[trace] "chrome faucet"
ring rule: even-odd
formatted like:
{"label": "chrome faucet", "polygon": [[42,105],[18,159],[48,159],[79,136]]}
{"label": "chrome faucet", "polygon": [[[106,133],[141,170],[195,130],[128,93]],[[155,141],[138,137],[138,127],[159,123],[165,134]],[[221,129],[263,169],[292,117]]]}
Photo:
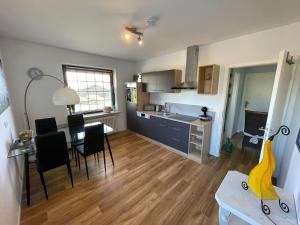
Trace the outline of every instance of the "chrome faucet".
{"label": "chrome faucet", "polygon": [[168,103],[165,103],[164,109],[164,113],[169,113],[169,111],[168,107],[169,107]]}

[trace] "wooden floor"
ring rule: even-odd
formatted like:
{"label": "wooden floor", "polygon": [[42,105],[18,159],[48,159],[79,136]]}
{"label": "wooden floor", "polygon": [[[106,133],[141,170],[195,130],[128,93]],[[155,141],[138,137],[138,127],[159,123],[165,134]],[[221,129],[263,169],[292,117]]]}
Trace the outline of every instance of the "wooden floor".
{"label": "wooden floor", "polygon": [[94,224],[98,225],[107,224],[151,224],[155,225],[164,224],[174,225],[179,224],[187,225],[194,224],[218,224],[218,207],[214,197],[216,191],[223,178],[228,170],[236,170],[246,173],[255,165],[259,156],[258,151],[248,150],[241,152],[237,147],[232,154],[223,152],[220,158],[210,157],[207,163],[201,165],[167,150],[159,146],[141,138],[130,132],[122,132],[109,137],[115,161],[114,168],[107,153],[107,171],[105,175],[102,158],[99,165],[92,155],[89,160],[90,180],[87,180],[84,165],[79,171],[72,160],[72,168],[74,179],[74,188],[72,188],[65,168],[59,168],[45,173],[45,179],[48,187],[49,201],[45,199],[41,183],[34,167],[31,168],[32,205],[28,208],[23,200],[21,218],[21,224],[25,225],[46,224],[60,225],[79,224]]}

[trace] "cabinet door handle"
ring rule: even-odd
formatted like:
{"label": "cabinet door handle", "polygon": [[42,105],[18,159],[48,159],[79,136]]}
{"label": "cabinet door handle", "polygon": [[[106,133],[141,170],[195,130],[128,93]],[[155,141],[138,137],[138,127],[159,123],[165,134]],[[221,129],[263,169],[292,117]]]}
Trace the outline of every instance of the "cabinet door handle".
{"label": "cabinet door handle", "polygon": [[165,124],[159,124],[159,126],[163,127],[167,127],[166,126]]}
{"label": "cabinet door handle", "polygon": [[181,129],[180,128],[172,127],[172,129],[176,131],[180,131]]}

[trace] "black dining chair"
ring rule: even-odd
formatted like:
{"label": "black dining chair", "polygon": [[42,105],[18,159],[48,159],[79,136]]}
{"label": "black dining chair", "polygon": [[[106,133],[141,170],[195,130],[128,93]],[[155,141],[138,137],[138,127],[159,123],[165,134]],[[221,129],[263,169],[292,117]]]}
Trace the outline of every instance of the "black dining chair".
{"label": "black dining chair", "polygon": [[67,166],[67,170],[71,180],[72,188],[73,186],[73,180],[69,157],[68,153],[68,149],[65,134],[62,130],[61,132],[54,132],[42,135],[36,135],[35,140],[37,151],[36,155],[37,159],[37,167],[44,190],[47,201],[48,199],[48,195],[43,173],[49,170],[65,165]]}
{"label": "black dining chair", "polygon": [[83,127],[84,127],[84,119],[83,114],[73,114],[75,115],[70,115],[67,117],[68,123],[68,125],[71,133],[71,128],[72,130],[76,129],[79,129]]}
{"label": "black dining chair", "polygon": [[81,145],[84,143],[83,140],[74,140],[72,139],[72,135],[77,133],[79,132],[83,132],[84,130],[84,119],[83,114],[73,114],[75,115],[70,115],[67,117],[68,123],[69,131],[71,138],[71,144],[72,152],[72,156],[75,155],[75,162],[77,167],[77,159],[75,151],[76,146]]}
{"label": "black dining chair", "polygon": [[36,132],[37,136],[38,135],[46,134],[52,132],[57,132],[57,127],[56,120],[53,116],[52,118],[48,118],[40,119],[35,120]]}
{"label": "black dining chair", "polygon": [[105,169],[105,173],[106,171],[105,148],[104,143],[104,137],[105,139],[104,132],[104,124],[98,124],[91,126],[85,127],[85,131],[84,144],[82,145],[76,146],[77,152],[77,156],[79,168],[80,168],[80,162],[79,155],[83,156],[84,157],[86,170],[87,178],[89,179],[88,167],[87,162],[87,157],[94,154],[102,151],[103,153],[103,157]]}

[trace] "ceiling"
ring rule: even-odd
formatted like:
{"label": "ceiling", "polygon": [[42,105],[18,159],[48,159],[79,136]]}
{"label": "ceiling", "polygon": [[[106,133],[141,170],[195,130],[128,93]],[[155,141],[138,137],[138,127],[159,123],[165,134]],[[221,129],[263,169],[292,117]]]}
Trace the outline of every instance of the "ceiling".
{"label": "ceiling", "polygon": [[[28,0],[24,1],[16,0],[0,0],[0,36],[28,41],[91,53],[137,61],[183,49],[192,44],[206,44],[246,34],[295,22],[300,20],[300,0],[294,0],[172,0],[62,0]],[[124,39],[124,27],[128,25],[137,25],[144,27],[144,20],[151,16],[158,16],[159,20],[156,26],[142,29],[144,33],[144,45],[139,47],[135,38],[129,42]]]}

